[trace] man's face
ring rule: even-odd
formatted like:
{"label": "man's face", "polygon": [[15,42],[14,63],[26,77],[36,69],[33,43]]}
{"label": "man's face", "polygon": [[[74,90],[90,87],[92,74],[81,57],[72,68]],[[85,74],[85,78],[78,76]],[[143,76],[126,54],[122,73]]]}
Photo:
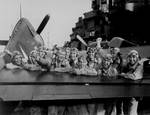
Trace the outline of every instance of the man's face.
{"label": "man's face", "polygon": [[43,57],[45,56],[45,52],[44,51],[40,51],[39,53],[40,57],[44,58]]}
{"label": "man's face", "polygon": [[116,57],[117,53],[118,53],[115,49],[111,49],[110,54],[111,52],[112,57]]}
{"label": "man's face", "polygon": [[87,62],[85,58],[80,58],[79,63],[79,65],[81,68],[86,66],[87,64]]}
{"label": "man's face", "polygon": [[35,58],[37,55],[37,51],[34,50],[31,55],[31,56]]}
{"label": "man's face", "polygon": [[135,65],[138,61],[138,57],[134,54],[133,54],[129,56],[128,59],[128,63],[131,65]]}
{"label": "man's face", "polygon": [[118,56],[115,61],[118,65],[119,64],[121,63],[121,60]]}
{"label": "man's face", "polygon": [[110,67],[111,63],[111,62],[107,60],[103,60],[103,64],[102,62],[103,65],[102,65],[104,69],[108,69]]}
{"label": "man's face", "polygon": [[21,65],[22,63],[22,58],[24,58],[20,55],[16,55],[14,60],[17,65]]}
{"label": "man's face", "polygon": [[93,60],[95,56],[95,53],[93,52],[89,52],[88,54],[89,58]]}
{"label": "man's face", "polygon": [[74,52],[71,52],[70,56],[72,60],[75,60],[77,56],[77,53],[73,51]]}
{"label": "man's face", "polygon": [[69,57],[70,53],[70,49],[66,49],[66,57]]}
{"label": "man's face", "polygon": [[100,64],[102,63],[102,59],[99,57],[97,57],[97,63]]}
{"label": "man's face", "polygon": [[58,58],[59,56],[59,61],[63,61],[65,59],[65,55],[63,54],[59,54]]}

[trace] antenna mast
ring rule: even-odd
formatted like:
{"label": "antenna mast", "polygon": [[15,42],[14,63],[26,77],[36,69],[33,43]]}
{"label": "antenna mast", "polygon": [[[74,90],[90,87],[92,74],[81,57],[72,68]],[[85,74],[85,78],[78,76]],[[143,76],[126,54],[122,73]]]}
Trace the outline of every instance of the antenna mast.
{"label": "antenna mast", "polygon": [[22,9],[21,0],[20,1],[20,20],[22,17]]}

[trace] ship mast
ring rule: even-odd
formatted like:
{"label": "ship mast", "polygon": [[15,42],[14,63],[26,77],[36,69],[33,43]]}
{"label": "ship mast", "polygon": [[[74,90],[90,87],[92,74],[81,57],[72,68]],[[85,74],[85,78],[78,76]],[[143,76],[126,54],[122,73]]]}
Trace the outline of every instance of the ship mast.
{"label": "ship mast", "polygon": [[21,0],[20,1],[20,20],[22,17],[22,7]]}

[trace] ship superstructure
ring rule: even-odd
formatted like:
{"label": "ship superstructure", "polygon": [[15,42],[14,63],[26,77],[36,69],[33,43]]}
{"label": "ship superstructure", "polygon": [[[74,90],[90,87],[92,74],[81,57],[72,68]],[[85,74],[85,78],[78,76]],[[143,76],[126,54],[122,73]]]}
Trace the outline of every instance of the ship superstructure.
{"label": "ship superstructure", "polygon": [[140,45],[148,44],[150,43],[149,36],[150,38],[149,31],[150,23],[148,13],[150,10],[150,0],[92,0],[92,4],[91,6],[92,10],[89,12],[84,13],[84,17],[79,17],[78,21],[72,29],[72,34],[70,35],[71,39],[70,43],[71,47],[76,47],[79,49],[86,49],[86,45],[85,47],[77,38],[76,40],[76,35],[80,35],[87,44],[94,41],[99,37],[102,37],[104,41],[105,40],[110,40],[114,37],[120,37],[129,41]]}

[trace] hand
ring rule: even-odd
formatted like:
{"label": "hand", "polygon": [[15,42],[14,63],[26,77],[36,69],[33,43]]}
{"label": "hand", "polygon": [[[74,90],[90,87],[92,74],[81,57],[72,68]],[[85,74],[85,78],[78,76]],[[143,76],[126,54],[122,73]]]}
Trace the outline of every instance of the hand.
{"label": "hand", "polygon": [[122,73],[117,76],[124,77],[127,75],[125,73]]}

